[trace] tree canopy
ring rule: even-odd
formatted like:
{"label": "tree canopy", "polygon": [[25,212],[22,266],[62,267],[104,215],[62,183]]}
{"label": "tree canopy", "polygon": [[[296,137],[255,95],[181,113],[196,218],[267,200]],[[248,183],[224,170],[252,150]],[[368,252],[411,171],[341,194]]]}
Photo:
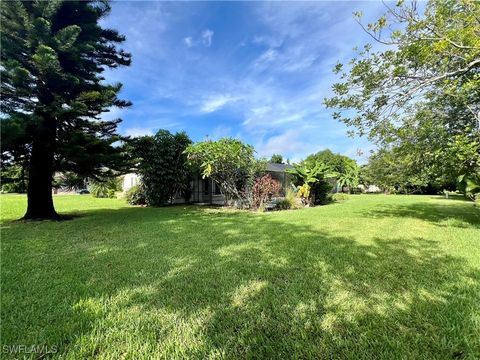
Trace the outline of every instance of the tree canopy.
{"label": "tree canopy", "polygon": [[406,174],[416,173],[417,181],[424,186],[450,186],[460,174],[478,173],[480,162],[480,42],[480,3],[468,0],[456,1],[431,1],[420,7],[416,2],[399,2],[394,6],[386,5],[386,13],[375,22],[365,25],[361,22],[362,13],[355,13],[359,23],[380,47],[379,51],[370,44],[365,45],[348,64],[337,64],[334,70],[341,80],[333,85],[334,96],[325,100],[327,106],[336,110],[334,117],[353,127],[358,135],[366,135],[385,150],[374,161],[384,157],[389,150],[402,165],[400,169]]}
{"label": "tree canopy", "polygon": [[115,30],[100,27],[99,21],[111,11],[107,1],[2,1],[1,6],[1,54],[2,98],[1,111],[4,117],[1,121],[2,137],[2,159],[5,165],[22,165],[28,174],[28,207],[25,218],[57,218],[52,199],[52,180],[55,171],[72,171],[86,176],[97,177],[109,175],[112,170],[121,170],[125,154],[120,146],[114,146],[121,138],[115,131],[120,120],[103,121],[101,114],[113,107],[123,108],[129,106],[129,102],[117,98],[122,84],[107,84],[102,74],[106,68],[113,68],[130,65],[131,55],[116,46],[126,39]]}
{"label": "tree canopy", "polygon": [[346,168],[349,166],[356,166],[356,161],[352,159],[347,156],[335,153],[328,149],[317,152],[314,154],[308,155],[303,162],[306,163],[310,163],[314,164],[320,162],[330,166],[333,171],[340,173],[344,173]]}
{"label": "tree canopy", "polygon": [[283,156],[279,154],[273,154],[270,159],[270,162],[273,163],[282,164],[283,162]]}

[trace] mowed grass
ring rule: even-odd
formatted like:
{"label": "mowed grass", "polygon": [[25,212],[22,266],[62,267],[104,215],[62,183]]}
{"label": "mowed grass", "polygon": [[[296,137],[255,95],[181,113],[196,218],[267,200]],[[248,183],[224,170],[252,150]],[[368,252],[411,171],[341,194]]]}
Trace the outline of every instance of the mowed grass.
{"label": "mowed grass", "polygon": [[[61,222],[15,222],[24,212],[26,201],[23,196],[3,195],[1,199],[2,226],[1,261],[1,347],[22,344],[56,346],[59,352],[44,357],[73,359],[96,358],[107,359],[196,358],[435,359],[480,359],[480,209],[465,201],[428,196],[407,196],[359,195],[341,203],[295,211],[256,213],[185,206],[162,208],[128,207],[123,200],[95,199],[88,196],[55,196],[55,203],[60,212],[80,215],[72,220]],[[3,352],[5,358],[23,356]],[[39,354],[26,354],[27,358],[40,358]]]}

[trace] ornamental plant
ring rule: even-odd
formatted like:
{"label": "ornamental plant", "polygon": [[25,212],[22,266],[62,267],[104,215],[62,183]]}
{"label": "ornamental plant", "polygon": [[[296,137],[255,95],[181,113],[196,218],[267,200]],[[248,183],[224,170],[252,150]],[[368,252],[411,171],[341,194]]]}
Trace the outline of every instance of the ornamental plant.
{"label": "ornamental plant", "polygon": [[272,177],[268,174],[261,177],[256,178],[252,188],[253,206],[256,208],[261,208],[263,205],[274,197],[279,195],[281,190],[281,184],[277,181],[271,178]]}
{"label": "ornamental plant", "polygon": [[303,203],[313,205],[317,202],[323,203],[326,196],[331,187],[327,182],[326,179],[335,177],[337,174],[330,166],[318,161],[319,162],[311,163],[295,164],[293,169],[286,170],[292,174],[296,183],[300,186],[298,190],[297,196],[301,198]]}
{"label": "ornamental plant", "polygon": [[244,143],[237,139],[229,138],[223,138],[217,141],[213,141],[209,140],[190,145],[185,151],[189,164],[198,169],[203,178],[209,177],[217,183],[225,197],[225,205],[236,203],[240,207],[250,207],[251,203],[251,198],[249,192],[255,175],[258,171],[260,162],[254,159],[254,150],[252,146]]}

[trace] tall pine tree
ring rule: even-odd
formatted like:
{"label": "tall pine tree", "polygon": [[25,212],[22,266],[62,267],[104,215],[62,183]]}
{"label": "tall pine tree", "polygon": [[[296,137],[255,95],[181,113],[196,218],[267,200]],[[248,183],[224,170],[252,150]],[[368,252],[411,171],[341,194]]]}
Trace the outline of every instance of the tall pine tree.
{"label": "tall pine tree", "polygon": [[122,138],[115,132],[120,119],[112,121],[101,121],[100,115],[113,107],[124,108],[131,104],[117,97],[122,84],[106,84],[101,74],[108,68],[130,65],[131,55],[116,47],[126,39],[115,30],[102,28],[98,22],[111,11],[108,1],[17,1],[1,1],[1,48],[2,136],[2,159],[5,164],[26,164],[28,177],[28,207],[24,219],[41,219],[58,218],[52,199],[52,179],[55,171],[73,171],[83,176],[100,177],[121,167],[124,159],[122,148],[113,144]]}

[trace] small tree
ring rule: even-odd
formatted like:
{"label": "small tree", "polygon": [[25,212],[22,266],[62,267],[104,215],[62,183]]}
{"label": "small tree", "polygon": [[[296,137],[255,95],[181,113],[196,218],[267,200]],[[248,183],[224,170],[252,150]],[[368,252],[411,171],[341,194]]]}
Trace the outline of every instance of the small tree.
{"label": "small tree", "polygon": [[317,202],[323,202],[323,198],[331,187],[327,185],[326,179],[336,177],[337,173],[333,171],[331,167],[321,162],[312,163],[295,164],[293,169],[286,170],[294,176],[294,180],[300,187],[297,195],[302,198],[302,202],[313,205]]}
{"label": "small tree", "polygon": [[217,141],[213,141],[209,140],[197,143],[189,146],[186,151],[190,164],[199,168],[203,177],[209,177],[217,183],[225,197],[225,204],[232,200],[238,200],[241,207],[246,207],[250,206],[249,190],[256,172],[258,163],[254,157],[254,150],[252,146],[243,143],[239,140],[231,138],[223,138]]}
{"label": "small tree", "polygon": [[166,130],[159,130],[155,136],[145,136],[132,140],[135,155],[138,157],[138,170],[141,176],[147,204],[153,206],[162,206],[173,201],[176,195],[181,194],[188,200],[187,195],[191,178],[191,173],[186,161],[185,149],[191,144],[191,140],[185,132],[176,133],[175,136]]}
{"label": "small tree", "polygon": [[348,187],[349,191],[350,192],[351,192],[358,187],[359,183],[359,167],[355,164],[347,164],[349,165],[345,166],[344,172],[338,174],[337,180],[343,191],[343,187]]}
{"label": "small tree", "polygon": [[281,190],[281,184],[277,181],[271,178],[272,177],[268,174],[261,177],[256,178],[252,189],[252,193],[253,207],[257,208],[261,207],[274,196],[278,196]]}

